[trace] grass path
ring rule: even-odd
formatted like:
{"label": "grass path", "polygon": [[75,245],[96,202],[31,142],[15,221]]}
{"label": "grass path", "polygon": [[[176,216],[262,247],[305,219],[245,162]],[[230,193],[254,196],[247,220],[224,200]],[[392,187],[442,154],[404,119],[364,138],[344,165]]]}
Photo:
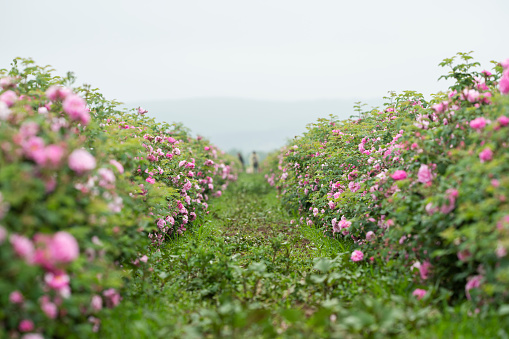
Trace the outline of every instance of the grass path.
{"label": "grass path", "polygon": [[[104,319],[97,338],[361,338],[410,337],[437,338],[457,332],[457,328],[447,325],[453,321],[463,322],[463,318],[435,321],[440,315],[436,309],[419,303],[413,298],[403,298],[411,293],[411,276],[400,268],[366,263],[353,263],[349,260],[350,250],[348,245],[325,238],[318,230],[305,227],[298,228],[290,224],[291,217],[278,201],[274,190],[267,185],[261,175],[243,175],[221,198],[213,201],[209,215],[200,228],[166,245],[150,256],[149,262],[135,270],[127,270],[125,275],[139,277],[119,306],[111,311],[111,316]],[[435,325],[433,334],[416,330]],[[474,333],[468,327],[464,333]]]}

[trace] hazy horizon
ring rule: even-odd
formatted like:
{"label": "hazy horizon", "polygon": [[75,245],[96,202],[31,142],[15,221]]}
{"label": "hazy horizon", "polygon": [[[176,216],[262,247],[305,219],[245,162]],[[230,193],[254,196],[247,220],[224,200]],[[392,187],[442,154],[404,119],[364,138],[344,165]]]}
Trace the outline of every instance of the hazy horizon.
{"label": "hazy horizon", "polygon": [[200,135],[209,139],[213,143],[225,151],[236,149],[246,153],[254,150],[268,152],[279,148],[286,144],[287,140],[303,133],[306,129],[306,125],[314,122],[319,118],[328,118],[331,113],[341,119],[347,119],[355,113],[353,108],[355,101],[361,101],[368,104],[365,109],[382,104],[382,100],[329,99],[315,100],[271,100],[236,98],[196,98],[188,99],[137,101],[125,103],[126,107],[134,108],[140,106],[148,110],[148,116],[153,117],[162,122],[182,122],[184,126],[190,129],[193,135]]}

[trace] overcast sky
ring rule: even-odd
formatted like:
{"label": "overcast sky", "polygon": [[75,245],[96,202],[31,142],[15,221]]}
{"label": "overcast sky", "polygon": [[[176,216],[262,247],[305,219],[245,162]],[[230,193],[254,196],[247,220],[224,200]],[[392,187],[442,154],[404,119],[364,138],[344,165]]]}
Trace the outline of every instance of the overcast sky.
{"label": "overcast sky", "polygon": [[65,0],[0,0],[0,68],[7,68],[15,56],[30,57],[40,64],[52,64],[59,72],[74,71],[80,84],[84,82],[99,88],[108,98],[128,102],[158,99],[177,99],[197,97],[232,97],[277,100],[294,100],[328,98],[381,98],[390,90],[416,90],[428,94],[447,87],[446,83],[437,83],[437,78],[443,71],[437,65],[443,58],[453,56],[456,52],[475,50],[474,57],[488,66],[488,60],[509,58],[509,0],[460,1],[362,0],[357,1],[241,0],[168,1],[94,0],[81,1]]}

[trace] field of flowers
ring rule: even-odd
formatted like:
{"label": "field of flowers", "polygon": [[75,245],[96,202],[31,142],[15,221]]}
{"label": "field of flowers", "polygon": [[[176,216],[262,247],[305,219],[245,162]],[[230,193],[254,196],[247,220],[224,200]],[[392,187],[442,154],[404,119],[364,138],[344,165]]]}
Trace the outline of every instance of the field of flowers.
{"label": "field of flowers", "polygon": [[265,160],[265,174],[241,174],[239,160],[221,151],[204,138],[194,137],[180,124],[156,123],[141,106],[127,111],[88,85],[74,86],[75,75],[55,76],[50,66],[40,67],[29,59],[14,59],[10,69],[0,70],[0,337],[32,339],[55,338],[373,338],[507,337],[509,333],[509,174],[509,61],[493,63],[492,71],[481,70],[467,52],[440,63],[451,70],[443,78],[455,81],[446,93],[437,93],[429,102],[417,92],[391,93],[384,108],[361,112],[351,120],[323,119],[310,125],[307,132]]}
{"label": "field of flowers", "polygon": [[428,303],[471,301],[474,313],[498,308],[504,314],[509,300],[509,259],[506,252],[509,247],[509,146],[509,60],[501,63],[493,62],[493,71],[481,70],[468,53],[460,53],[455,57],[445,60],[439,65],[450,70],[443,78],[455,81],[446,93],[437,93],[429,102],[419,93],[408,91],[398,95],[391,93],[384,108],[365,112],[347,121],[338,121],[332,116],[309,125],[307,132],[269,159],[267,180],[278,189],[282,203],[297,213],[296,224],[317,227],[325,235],[353,245],[349,260],[356,262],[388,263],[402,266],[414,274],[414,296]]}
{"label": "field of flowers", "polygon": [[141,108],[129,111],[119,110],[116,102],[107,101],[99,92],[89,86],[73,87],[74,77],[71,72],[65,77],[53,76],[51,68],[36,66],[32,60],[15,59],[10,70],[0,70],[0,291],[0,331],[12,338],[71,337],[84,337],[97,330],[105,314],[121,302],[124,289],[128,289],[135,276],[132,272],[147,263],[149,253],[156,251],[161,244],[199,226],[208,211],[209,198],[220,196],[230,182],[236,180],[236,162],[201,137],[191,139],[186,129],[177,124],[160,124],[146,116],[146,111]]}

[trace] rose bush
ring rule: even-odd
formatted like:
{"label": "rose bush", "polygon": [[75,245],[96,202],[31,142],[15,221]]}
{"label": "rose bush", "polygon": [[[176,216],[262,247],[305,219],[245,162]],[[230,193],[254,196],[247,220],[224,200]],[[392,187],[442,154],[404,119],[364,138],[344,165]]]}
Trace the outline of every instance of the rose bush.
{"label": "rose bush", "polygon": [[0,331],[12,337],[85,337],[99,327],[101,318],[122,300],[121,294],[132,278],[130,268],[149,264],[147,255],[166,239],[177,236],[196,224],[207,211],[207,202],[210,196],[218,196],[235,177],[235,161],[201,138],[192,138],[184,128],[177,124],[160,124],[145,116],[146,111],[139,109],[129,111],[119,110],[117,102],[106,100],[98,91],[86,86],[70,88],[75,79],[71,72],[65,77],[53,77],[51,68],[36,66],[31,60],[15,59],[10,70],[0,70],[0,286],[1,292]]}
{"label": "rose bush", "polygon": [[[509,181],[507,177],[507,141],[509,118],[509,100],[505,84],[509,78],[509,61],[495,64],[494,71],[476,71],[477,63],[472,63],[469,54],[459,53],[462,63],[455,64],[455,58],[445,59],[441,66],[452,68],[444,78],[456,80],[448,93],[438,93],[429,102],[419,93],[407,91],[399,95],[392,93],[384,109],[365,112],[357,119],[338,121],[332,117],[310,125],[307,132],[282,149],[280,153],[269,157],[267,180],[278,188],[282,201],[297,213],[301,223],[318,226],[326,234],[351,243],[370,260],[396,261],[414,271],[418,297],[437,292],[440,288],[449,290],[456,299],[473,299],[479,306],[507,300],[508,264],[506,253],[509,244],[507,236],[508,223],[506,198]],[[355,261],[363,260],[358,251],[351,255]]]}

